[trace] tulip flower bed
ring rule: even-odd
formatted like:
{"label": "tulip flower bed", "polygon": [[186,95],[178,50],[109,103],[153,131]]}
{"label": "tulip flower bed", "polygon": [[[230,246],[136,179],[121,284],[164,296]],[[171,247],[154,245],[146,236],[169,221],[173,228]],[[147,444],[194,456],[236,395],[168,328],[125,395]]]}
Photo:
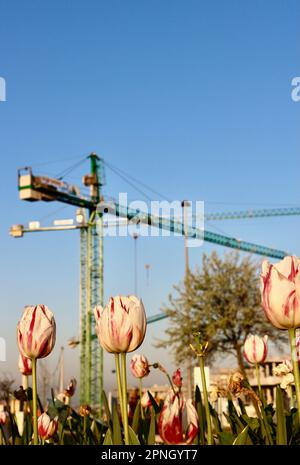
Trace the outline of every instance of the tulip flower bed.
{"label": "tulip flower bed", "polygon": [[[267,338],[249,334],[244,345],[244,358],[256,368],[258,392],[254,391],[245,377],[239,371],[233,374],[222,396],[227,398],[227,411],[223,413],[226,423],[226,427],[210,401],[205,378],[204,362],[209,342],[201,340],[201,334],[195,333],[191,350],[198,359],[202,382],[202,393],[197,386],[193,399],[185,399],[183,392],[183,381],[180,369],[176,370],[171,377],[159,363],[150,365],[145,355],[134,354],[130,363],[131,372],[139,382],[140,398],[131,418],[128,414],[126,355],[141,346],[146,332],[146,316],[142,301],[135,297],[116,296],[103,308],[99,306],[95,308],[96,330],[100,345],[114,356],[116,367],[116,385],[118,389],[118,403],[110,410],[105,393],[103,393],[105,412],[102,418],[98,419],[90,406],[82,404],[77,411],[70,404],[76,388],[76,381],[72,380],[64,392],[55,396],[54,391],[45,411],[39,399],[37,385],[37,362],[48,355],[54,347],[56,335],[55,319],[51,311],[45,306],[26,307],[16,330],[20,354],[19,369],[25,377],[32,376],[32,388],[23,386],[15,394],[21,405],[21,410],[14,414],[9,411],[0,411],[0,445],[39,444],[134,445],[170,444],[179,445],[281,445],[300,444],[300,381],[298,356],[300,343],[296,336],[296,328],[300,327],[300,260],[295,257],[287,257],[277,265],[263,264],[261,279],[262,304],[267,318],[279,330],[288,330],[291,348],[291,361],[286,361],[277,369],[278,375],[284,378],[276,388],[276,402],[267,404],[260,384],[259,365],[265,361],[267,354]],[[154,369],[158,369],[166,376],[170,386],[164,401],[157,402],[150,390],[143,394],[142,381]],[[283,388],[289,388],[291,408],[285,406]],[[251,417],[247,411],[245,400],[252,403],[256,413]]]}

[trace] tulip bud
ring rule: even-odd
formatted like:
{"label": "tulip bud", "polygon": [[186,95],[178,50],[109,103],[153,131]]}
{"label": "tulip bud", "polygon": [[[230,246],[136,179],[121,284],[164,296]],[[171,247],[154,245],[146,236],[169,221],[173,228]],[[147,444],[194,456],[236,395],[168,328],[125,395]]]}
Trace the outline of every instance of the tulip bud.
{"label": "tulip bud", "polygon": [[75,378],[72,378],[70,381],[69,385],[67,387],[64,391],[65,396],[69,397],[73,397],[73,396],[75,393],[77,382]]}
{"label": "tulip bud", "polygon": [[256,335],[249,335],[246,340],[244,344],[244,356],[249,363],[254,364],[259,364],[264,362],[267,356],[267,344],[268,336],[265,336],[262,338]]}
{"label": "tulip bud", "polygon": [[19,355],[19,359],[18,366],[20,373],[25,376],[30,376],[32,373],[32,363],[30,358],[26,357],[21,353]]}
{"label": "tulip bud", "polygon": [[44,305],[38,305],[36,306],[31,306],[25,307],[22,317],[17,326],[17,336],[19,349],[22,355],[31,359],[35,358],[36,359],[43,358],[50,354],[55,344],[56,334],[56,326],[54,317],[51,311]]}
{"label": "tulip bud", "polygon": [[172,380],[175,386],[177,386],[179,388],[183,387],[182,386],[182,378],[180,369],[176,369],[178,370],[174,371],[172,378]]}
{"label": "tulip bud", "polygon": [[111,299],[105,308],[98,306],[94,309],[94,313],[96,322],[96,330],[99,341],[102,347],[107,351],[111,353],[122,353],[131,352],[137,349],[142,343],[144,339],[146,330],[146,316],[143,304],[141,300],[134,296],[125,297],[123,296],[117,296]]}
{"label": "tulip bud", "polygon": [[300,262],[299,258],[292,256],[287,256],[281,261],[273,265],[264,260],[262,264],[261,283],[261,287],[262,305],[266,316],[271,323],[276,327],[280,329],[300,328]]}
{"label": "tulip bud", "polygon": [[48,439],[52,438],[56,433],[58,428],[58,419],[57,415],[52,421],[50,418],[46,413],[44,413],[39,416],[38,421],[38,432],[41,438],[45,440]]}
{"label": "tulip bud", "polygon": [[149,375],[150,372],[149,365],[147,358],[143,355],[135,354],[132,358],[130,364],[130,368],[133,375],[137,378],[142,378]]}

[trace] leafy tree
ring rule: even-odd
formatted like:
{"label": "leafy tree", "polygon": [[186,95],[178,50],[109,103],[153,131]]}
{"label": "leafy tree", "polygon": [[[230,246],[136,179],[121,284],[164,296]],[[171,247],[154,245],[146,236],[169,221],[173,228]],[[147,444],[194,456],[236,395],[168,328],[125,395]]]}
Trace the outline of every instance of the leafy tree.
{"label": "leafy tree", "polygon": [[260,288],[258,270],[260,265],[252,260],[248,256],[241,258],[238,252],[228,253],[222,259],[215,251],[209,256],[204,254],[202,260],[202,268],[188,274],[184,283],[174,287],[177,292],[176,296],[169,295],[169,304],[162,309],[169,317],[169,327],[166,331],[167,339],[158,341],[157,346],[171,348],[174,352],[176,363],[181,364],[190,358],[191,352],[189,345],[194,342],[193,337],[193,332],[201,332],[203,341],[209,341],[208,356],[211,361],[217,354],[227,355],[231,354],[236,357],[239,368],[245,376],[243,353],[243,345],[247,336],[251,334],[266,335],[279,346],[285,339],[285,332],[274,328],[266,319],[261,306]]}
{"label": "leafy tree", "polygon": [[13,393],[13,385],[15,381],[15,380],[9,377],[9,375],[4,375],[2,379],[0,381],[0,400],[4,400],[8,406],[9,404],[10,395]]}

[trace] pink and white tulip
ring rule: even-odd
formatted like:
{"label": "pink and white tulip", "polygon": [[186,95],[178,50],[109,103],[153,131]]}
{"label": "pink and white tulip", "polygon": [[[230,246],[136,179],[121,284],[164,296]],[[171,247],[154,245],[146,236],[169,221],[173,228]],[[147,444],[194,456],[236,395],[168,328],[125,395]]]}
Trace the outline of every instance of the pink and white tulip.
{"label": "pink and white tulip", "polygon": [[17,336],[19,351],[25,357],[33,359],[33,358],[38,359],[43,358],[50,354],[55,344],[56,336],[56,326],[54,317],[51,311],[44,305],[38,305],[36,306],[31,306],[25,307],[22,317],[17,326]]}
{"label": "pink and white tulip", "polygon": [[136,354],[134,356],[133,354],[130,364],[130,368],[132,375],[136,377],[137,378],[142,378],[149,375],[150,371],[149,364],[147,359],[144,355]]}
{"label": "pink and white tulip", "polygon": [[287,256],[281,261],[273,265],[266,260],[262,262],[261,285],[262,305],[266,316],[271,323],[276,327],[280,329],[288,329],[300,327],[300,259],[294,256]]}
{"label": "pink and white tulip", "polygon": [[20,373],[25,376],[29,376],[32,375],[32,363],[30,358],[26,357],[21,353],[19,355],[19,359],[18,366]]}
{"label": "pink and white tulip", "polygon": [[[150,408],[152,405],[152,403],[148,393],[148,391],[147,391],[142,395],[141,400],[141,406],[144,408]],[[150,391],[151,394],[154,399],[154,394]]]}
{"label": "pink and white tulip", "polygon": [[[168,393],[164,402],[162,410],[159,417],[158,428],[159,433],[165,444],[191,444],[198,433],[198,416],[190,398],[186,403],[181,392],[174,394],[172,389]],[[185,407],[187,411],[187,421],[188,425],[185,434],[183,430],[182,418]]]}
{"label": "pink and white tulip", "polygon": [[172,380],[175,386],[179,388],[183,387],[182,386],[182,380],[181,371],[182,370],[178,369],[173,373],[172,378]]}
{"label": "pink and white tulip", "polygon": [[252,364],[259,364],[263,363],[266,359],[268,350],[267,347],[268,336],[265,336],[262,338],[256,335],[249,335],[246,340],[244,344],[244,356],[247,361]]}
{"label": "pink and white tulip", "polygon": [[144,339],[146,331],[146,316],[143,304],[141,300],[134,296],[124,297],[126,296],[117,296],[110,299],[106,307],[97,306],[94,310],[96,325],[96,330],[99,341],[102,347],[109,353],[125,353],[134,351],[141,345]]}
{"label": "pink and white tulip", "polygon": [[52,421],[50,418],[46,413],[44,413],[38,417],[38,432],[40,437],[45,440],[48,439],[52,438],[56,433],[58,428],[58,417],[55,417]]}

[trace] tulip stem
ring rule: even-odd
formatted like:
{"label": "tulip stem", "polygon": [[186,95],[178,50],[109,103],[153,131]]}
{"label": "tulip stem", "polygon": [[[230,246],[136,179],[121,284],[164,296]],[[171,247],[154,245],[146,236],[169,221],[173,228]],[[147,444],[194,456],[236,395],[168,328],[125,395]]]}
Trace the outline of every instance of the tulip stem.
{"label": "tulip stem", "polygon": [[172,381],[168,373],[166,373],[167,378],[172,389],[175,396],[176,396],[177,393],[176,392],[174,388],[173,382]]}
{"label": "tulip stem", "polygon": [[211,418],[210,413],[208,396],[205,373],[204,362],[204,356],[200,354],[199,359],[201,377],[203,392],[203,396],[205,408],[206,419],[207,425],[208,441],[208,445],[214,445],[212,430]]}
{"label": "tulip stem", "polygon": [[84,432],[83,430],[84,436],[84,445],[87,445],[87,415],[84,415],[83,422],[83,426]]}
{"label": "tulip stem", "polygon": [[37,407],[37,362],[36,358],[32,358],[32,392],[33,412],[33,425],[34,441],[34,445],[38,445],[38,428]]}
{"label": "tulip stem", "polygon": [[124,431],[125,441],[125,445],[129,445],[129,437],[128,422],[127,401],[127,387],[126,366],[126,353],[121,353],[122,371],[122,383],[123,403],[123,416],[124,414],[123,421]]}
{"label": "tulip stem", "polygon": [[115,353],[115,359],[116,371],[118,390],[118,394],[120,406],[121,415],[123,423],[124,425],[124,417],[123,398],[122,388],[121,377],[120,362],[119,357],[119,353]]}
{"label": "tulip stem", "polygon": [[294,377],[295,383],[295,388],[297,404],[297,409],[299,422],[300,424],[300,377],[298,361],[296,346],[296,330],[295,328],[291,328],[287,331],[289,332],[289,336],[291,349],[291,355],[293,366]]}
{"label": "tulip stem", "polygon": [[144,419],[144,413],[141,400],[142,400],[142,378],[139,378],[139,386],[140,402],[140,406],[141,418]]}
{"label": "tulip stem", "polygon": [[289,385],[287,388],[290,399],[290,408],[293,409],[294,407],[294,398],[292,385]]}
{"label": "tulip stem", "polygon": [[257,383],[260,399],[261,397],[261,400],[263,400],[262,397],[262,391],[260,377],[260,368],[258,363],[255,364],[256,373]]}

